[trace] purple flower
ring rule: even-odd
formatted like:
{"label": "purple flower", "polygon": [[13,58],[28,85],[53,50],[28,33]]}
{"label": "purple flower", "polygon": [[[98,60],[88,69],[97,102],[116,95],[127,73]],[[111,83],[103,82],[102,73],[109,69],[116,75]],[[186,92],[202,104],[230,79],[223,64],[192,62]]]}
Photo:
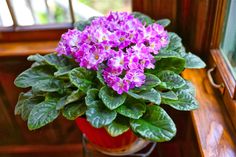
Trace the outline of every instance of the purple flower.
{"label": "purple flower", "polygon": [[146,82],[145,81],[146,76],[145,76],[143,71],[139,69],[133,69],[131,70],[130,70],[126,73],[125,78],[125,79],[129,81],[130,83],[131,88],[138,87],[139,87]]}
{"label": "purple flower", "polygon": [[124,92],[128,92],[129,88],[129,84],[127,80],[119,78],[118,76],[115,82],[112,86],[112,89],[116,91],[117,91],[118,94],[122,94]]}
{"label": "purple flower", "polygon": [[78,49],[79,44],[81,41],[81,32],[76,29],[72,29],[74,30],[68,30],[68,32],[66,32],[66,33],[62,35],[61,40],[59,43],[57,48],[56,49],[59,55],[65,54],[63,55],[69,55],[75,53]]}
{"label": "purple flower", "polygon": [[106,84],[118,93],[121,94],[133,88],[142,86],[145,82],[145,75],[144,73],[145,69],[155,69],[155,61],[154,56],[158,53],[160,49],[167,46],[169,42],[167,31],[165,31],[163,26],[155,23],[146,27],[137,19],[127,12],[111,12],[108,16],[99,17],[94,19],[89,26],[87,26],[82,32],[76,29],[70,30],[64,34],[63,34],[56,50],[59,55],[71,55],[79,65],[88,69],[97,70],[103,64],[102,75]]}

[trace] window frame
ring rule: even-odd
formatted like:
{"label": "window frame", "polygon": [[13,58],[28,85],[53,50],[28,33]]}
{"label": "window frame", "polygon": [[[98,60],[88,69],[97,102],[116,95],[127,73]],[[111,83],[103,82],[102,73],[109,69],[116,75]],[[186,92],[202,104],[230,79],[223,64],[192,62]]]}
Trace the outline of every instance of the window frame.
{"label": "window frame", "polygon": [[74,12],[72,4],[72,0],[68,0],[69,8],[70,12],[71,22],[69,23],[57,23],[41,25],[38,24],[26,26],[22,26],[18,25],[18,24],[12,4],[10,0],[6,0],[7,5],[13,22],[13,26],[4,27],[0,27],[0,42],[13,42],[30,41],[34,41],[53,40],[59,40],[61,35],[62,34],[68,30],[73,28],[73,24],[75,21]]}
{"label": "window frame", "polygon": [[235,129],[236,129],[236,82],[232,73],[229,66],[225,60],[223,53],[220,49],[220,44],[223,34],[224,22],[226,17],[227,9],[227,5],[229,0],[221,0],[217,1],[216,9],[213,23],[211,40],[210,45],[210,54],[208,59],[209,67],[215,67],[215,72],[213,73],[213,77],[215,81],[219,84],[223,83],[224,85],[223,90],[220,90],[225,106],[228,111],[229,117],[230,117]]}

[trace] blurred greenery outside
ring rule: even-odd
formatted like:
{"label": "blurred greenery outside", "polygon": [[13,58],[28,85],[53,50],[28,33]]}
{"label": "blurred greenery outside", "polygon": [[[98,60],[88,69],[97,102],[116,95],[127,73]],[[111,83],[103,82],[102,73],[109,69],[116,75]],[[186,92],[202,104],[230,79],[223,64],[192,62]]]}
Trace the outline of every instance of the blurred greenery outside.
{"label": "blurred greenery outside", "polygon": [[[108,14],[111,11],[131,11],[131,0],[78,0],[78,4],[81,3],[88,6],[104,15]],[[69,9],[70,8],[65,8],[65,7],[58,3],[55,3],[53,7],[51,8],[50,9],[53,14],[53,22],[57,23],[70,22],[71,20]],[[46,24],[51,23],[50,18],[47,12],[35,12],[38,22],[37,20],[38,25],[39,24]],[[75,14],[76,19],[80,20],[84,20],[85,19],[81,16],[77,14]]]}

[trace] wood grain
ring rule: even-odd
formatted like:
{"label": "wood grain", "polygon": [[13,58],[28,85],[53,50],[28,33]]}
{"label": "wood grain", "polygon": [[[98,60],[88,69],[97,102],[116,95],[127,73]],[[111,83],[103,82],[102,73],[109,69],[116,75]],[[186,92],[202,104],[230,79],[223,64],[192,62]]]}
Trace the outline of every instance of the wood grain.
{"label": "wood grain", "polygon": [[221,92],[223,100],[231,120],[234,126],[234,127],[236,131],[236,103],[235,99],[236,95],[235,88],[236,90],[236,83],[234,78],[227,65],[228,64],[226,64],[221,52],[218,50],[211,50],[211,56],[209,59],[209,67],[212,67],[216,65],[216,70],[214,76],[213,74],[214,80],[218,83],[224,83],[225,87],[225,91]]}
{"label": "wood grain", "polygon": [[211,86],[207,78],[206,73],[206,68],[201,70],[185,70],[183,74],[184,78],[193,82],[196,88],[196,96],[199,103],[199,109],[194,111],[191,113],[193,122],[197,136],[198,141],[202,156],[209,157],[236,157],[236,134],[232,124],[229,118],[220,94]]}
{"label": "wood grain", "polygon": [[34,41],[28,42],[22,42],[4,43],[0,43],[0,57],[9,57],[13,56],[15,57],[22,56],[26,56],[37,53],[44,54],[51,52],[54,52],[56,47],[57,47],[58,41],[59,40],[56,40],[52,41],[38,41],[32,42]]}
{"label": "wood grain", "polygon": [[55,40],[59,40],[61,36],[61,34],[65,33],[67,30],[73,28],[73,24],[69,23],[71,24],[59,24],[43,25],[23,26],[13,27],[9,27],[3,28],[5,29],[0,28],[0,43],[7,42],[13,42],[32,41],[40,41]]}

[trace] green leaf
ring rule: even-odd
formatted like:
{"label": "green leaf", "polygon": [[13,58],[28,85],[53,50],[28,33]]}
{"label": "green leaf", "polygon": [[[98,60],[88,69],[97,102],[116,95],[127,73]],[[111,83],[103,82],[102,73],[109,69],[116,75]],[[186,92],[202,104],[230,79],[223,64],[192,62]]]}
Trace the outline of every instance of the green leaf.
{"label": "green leaf", "polygon": [[159,19],[161,20],[158,20],[155,22],[163,26],[164,27],[166,27],[172,22],[168,19]]}
{"label": "green leaf", "polygon": [[179,54],[181,56],[179,57],[184,57],[186,54],[185,49],[182,43],[182,40],[176,33],[172,32],[168,32],[169,39],[170,41],[167,47],[161,49],[160,52],[161,53],[165,52],[163,53],[165,53],[169,51],[173,51]]}
{"label": "green leaf", "polygon": [[95,104],[99,103],[100,100],[98,96],[99,90],[97,89],[91,88],[93,89],[89,89],[87,92],[87,96],[85,98],[85,102],[88,107],[90,106],[97,105]]}
{"label": "green leaf", "polygon": [[77,67],[79,68],[74,68],[71,72],[70,70],[69,76],[71,83],[75,85],[79,89],[84,92],[86,93],[89,88],[91,88],[93,78],[93,74],[92,71],[86,69],[81,67]]}
{"label": "green leaf", "polygon": [[169,92],[162,92],[161,95],[162,103],[164,99],[165,101],[166,99],[169,100],[178,100],[178,98],[176,94],[172,91],[167,91]]}
{"label": "green leaf", "polygon": [[178,99],[179,100],[163,100],[163,103],[168,105],[172,107],[177,110],[186,111],[190,111],[198,108],[198,104],[194,97],[195,96],[193,96],[189,93],[185,91],[184,91],[181,90],[176,92]]}
{"label": "green leaf", "polygon": [[86,105],[84,103],[78,102],[73,102],[73,103],[66,105],[65,108],[64,108],[62,113],[64,117],[65,117],[69,120],[74,120],[85,113],[86,109]]}
{"label": "green leaf", "polygon": [[114,119],[116,118],[117,114],[114,110],[110,110],[100,101],[95,101],[97,102],[87,108],[86,113],[87,119],[93,127],[98,128],[100,128],[107,125],[111,124]]}
{"label": "green leaf", "polygon": [[131,129],[145,139],[157,142],[162,142],[171,140],[175,135],[176,133],[176,128],[174,123],[167,113],[160,107],[159,106],[151,105],[152,106],[147,106],[147,110],[145,114],[142,118],[138,119],[131,119],[130,122]]}
{"label": "green leaf", "polygon": [[206,64],[197,56],[191,53],[187,53],[184,57],[186,59],[186,63],[185,68],[196,69],[205,68],[206,66]]}
{"label": "green leaf", "polygon": [[98,17],[95,16],[93,17],[92,17],[87,20],[81,20],[75,23],[74,26],[75,27],[79,30],[82,31],[87,27],[85,26],[89,26],[91,24],[92,20],[93,20]]}
{"label": "green leaf", "polygon": [[120,95],[118,94],[117,93],[106,86],[105,86],[101,88],[99,92],[99,98],[102,100],[106,107],[107,107],[112,110],[115,109],[120,106],[125,102],[127,95],[125,94]]}
{"label": "green leaf", "polygon": [[104,79],[102,75],[101,71],[97,71],[97,76],[98,80],[103,84],[101,85],[105,85]]}
{"label": "green leaf", "polygon": [[129,130],[129,119],[119,115],[120,116],[117,116],[115,120],[112,123],[105,127],[106,131],[113,137],[119,136],[120,135]]}
{"label": "green leaf", "polygon": [[160,82],[162,83],[158,86],[165,89],[177,89],[183,87],[185,85],[185,81],[182,77],[175,73],[171,71],[165,70],[167,71],[163,71],[159,73],[158,72],[158,76],[162,82]]}
{"label": "green leaf", "polygon": [[186,91],[186,92],[191,94],[191,95],[195,96],[195,88],[193,84],[189,81],[186,81],[186,83],[181,89],[182,91]]}
{"label": "green leaf", "polygon": [[22,107],[25,100],[29,99],[32,95],[32,93],[31,92],[23,93],[24,92],[20,93],[18,99],[17,103],[15,107],[14,113],[16,114],[14,115],[21,115],[22,113]]}
{"label": "green leaf", "polygon": [[130,99],[127,101],[122,105],[116,109],[117,112],[122,115],[126,117],[128,117],[134,119],[138,119],[145,113],[146,109],[146,104],[141,101],[138,101],[134,99]]}
{"label": "green leaf", "polygon": [[65,102],[66,105],[73,102],[80,100],[81,98],[85,96],[84,93],[83,93],[79,90],[75,90],[77,91],[73,91],[70,95],[69,94]]}
{"label": "green leaf", "polygon": [[176,57],[170,56],[167,58],[161,58],[156,61],[155,66],[156,67],[154,71],[161,72],[159,71],[169,70],[174,72],[178,74],[182,72],[184,70],[185,66],[185,59],[180,57]]}
{"label": "green leaf", "polygon": [[23,120],[27,120],[29,116],[30,113],[34,107],[35,106],[39,104],[43,101],[44,101],[44,97],[38,96],[33,96],[29,98],[24,101],[22,105],[22,110],[21,117]]}
{"label": "green leaf", "polygon": [[176,57],[181,58],[180,54],[178,52],[174,51],[167,51],[164,50],[160,51],[157,55],[156,54],[154,58],[157,60],[159,60],[163,58],[169,58]]}
{"label": "green leaf", "polygon": [[172,50],[178,52],[177,50],[184,45],[182,45],[182,40],[176,33],[172,32],[168,32],[169,39],[170,41],[168,46],[167,47],[168,50]]}
{"label": "green leaf", "polygon": [[64,96],[63,96],[59,98],[56,100],[54,101],[57,101],[56,110],[60,110],[66,105],[65,101],[66,103],[67,96],[68,95]]}
{"label": "green leaf", "polygon": [[15,115],[21,115],[21,117],[23,120],[27,120],[29,115],[31,111],[34,106],[40,103],[44,100],[44,96],[39,95],[35,95],[31,90],[26,93],[20,93],[17,104],[16,103],[15,110]]}
{"label": "green leaf", "polygon": [[137,89],[138,91],[138,89],[145,90],[149,90],[154,87],[155,87],[161,83],[160,79],[156,76],[152,74],[146,73],[145,75],[146,77],[145,82],[142,86]]}
{"label": "green leaf", "polygon": [[148,25],[152,24],[154,21],[155,20],[153,20],[148,16],[142,13],[138,12],[132,12],[131,14],[136,18],[140,20],[138,21],[140,21],[147,26]]}
{"label": "green leaf", "polygon": [[45,61],[45,58],[39,54],[33,54],[35,55],[31,55],[28,57],[27,58],[28,61],[32,61],[41,62]]}
{"label": "green leaf", "polygon": [[35,86],[37,83],[42,82],[53,79],[53,73],[56,71],[54,67],[47,65],[42,65],[38,66],[31,68],[28,69],[22,73],[16,78],[14,82],[17,87],[26,88],[31,86]]}
{"label": "green leaf", "polygon": [[59,68],[57,72],[54,73],[54,76],[58,77],[68,75],[69,73],[75,66],[69,65],[71,66],[67,66]]}
{"label": "green leaf", "polygon": [[32,86],[32,90],[35,91],[53,92],[59,91],[63,90],[63,86],[64,82],[63,81],[56,78],[53,78],[53,75],[51,79],[50,78],[43,80],[39,80],[36,84]]}
{"label": "green leaf", "polygon": [[144,91],[139,91],[141,92],[136,93],[133,91],[129,91],[128,94],[134,98],[137,99],[147,100],[148,101],[154,103],[158,105],[161,103],[161,97],[159,92],[152,88],[152,89]]}
{"label": "green leaf", "polygon": [[46,64],[51,65],[58,69],[58,71],[54,72],[55,76],[62,76],[68,74],[70,70],[71,70],[77,66],[77,64],[73,59],[68,57],[69,56],[61,55],[59,57],[59,55],[55,53],[51,53],[44,56],[42,56],[39,54],[32,55],[27,58],[30,61],[36,61],[39,65],[42,64]]}
{"label": "green leaf", "polygon": [[42,127],[56,119],[59,115],[60,112],[57,110],[56,109],[56,104],[58,104],[54,101],[44,101],[39,104],[35,106],[34,106],[29,115],[28,120],[28,126],[29,130],[34,130]]}

